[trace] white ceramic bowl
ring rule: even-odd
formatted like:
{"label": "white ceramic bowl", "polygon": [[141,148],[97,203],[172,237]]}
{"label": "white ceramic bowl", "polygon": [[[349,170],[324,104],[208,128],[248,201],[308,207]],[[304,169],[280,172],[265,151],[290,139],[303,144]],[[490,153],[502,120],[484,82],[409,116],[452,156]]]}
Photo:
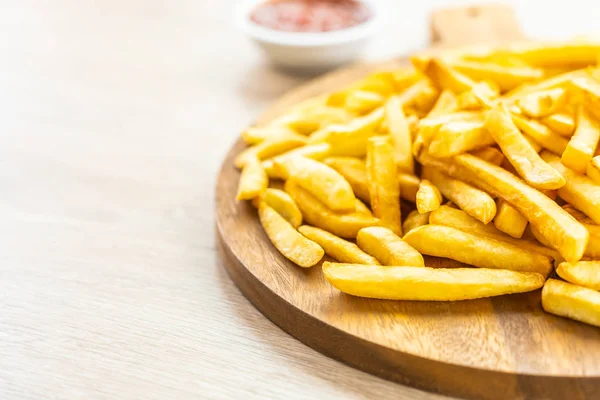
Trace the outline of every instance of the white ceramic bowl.
{"label": "white ceramic bowl", "polygon": [[253,8],[266,0],[246,0],[239,2],[235,13],[236,25],[256,42],[264,51],[272,63],[285,68],[305,72],[321,71],[337,67],[355,60],[359,57],[369,38],[383,26],[383,14],[380,2],[373,0],[359,0],[367,5],[372,13],[371,17],[365,22],[349,28],[334,31],[319,33],[285,32],[266,28],[255,23],[249,18]]}

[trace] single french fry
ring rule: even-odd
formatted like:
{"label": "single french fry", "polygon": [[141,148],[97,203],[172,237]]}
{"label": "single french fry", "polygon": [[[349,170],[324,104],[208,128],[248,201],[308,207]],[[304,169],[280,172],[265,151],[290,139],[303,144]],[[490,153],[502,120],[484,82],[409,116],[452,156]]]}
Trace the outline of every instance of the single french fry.
{"label": "single french fry", "polygon": [[272,188],[267,188],[260,196],[253,199],[253,205],[258,208],[262,201],[272,208],[292,225],[296,228],[302,224],[302,214],[298,207],[289,194],[281,190]]}
{"label": "single french fry", "polygon": [[340,262],[361,264],[378,265],[379,263],[375,258],[364,252],[355,244],[340,238],[324,230],[314,227],[306,225],[298,227],[298,230],[302,235],[321,246],[327,255]]}
{"label": "single french fry", "polygon": [[476,82],[472,80],[472,79],[450,67],[446,62],[440,59],[432,58],[425,66],[423,72],[440,90],[448,89],[457,94],[471,90],[476,86]]}
{"label": "single french fry", "polygon": [[301,235],[293,226],[274,210],[265,203],[261,202],[259,208],[259,219],[268,237],[273,244],[279,251],[283,255],[291,261],[304,268],[311,267],[319,262],[322,258],[324,254],[324,250],[317,244]]}
{"label": "single french fry", "polygon": [[529,144],[515,125],[512,120],[506,109],[499,105],[490,111],[485,120],[485,126],[500,147],[502,151],[513,166],[524,179],[532,186],[539,189],[555,189],[559,188],[565,184],[564,178],[556,171],[543,161],[534,149]]}
{"label": "single french fry", "polygon": [[544,283],[544,278],[541,274],[502,270],[463,268],[455,268],[449,269],[412,266],[368,266],[353,264],[343,264],[323,262],[323,271],[325,278],[335,287],[345,293],[356,296],[370,298],[397,300],[449,301],[472,299],[532,291],[542,287]]}
{"label": "single french fry", "polygon": [[533,118],[539,118],[547,116],[559,110],[567,101],[567,90],[563,87],[559,87],[542,91],[526,94],[516,100],[516,103],[524,114],[528,117]]}
{"label": "single french fry", "polygon": [[375,92],[368,91],[362,90],[354,90],[349,93],[346,97],[345,102],[345,107],[349,110],[358,114],[363,114],[369,112],[378,107],[382,105],[385,99],[382,95]]}
{"label": "single french fry", "polygon": [[439,190],[432,183],[425,179],[424,178],[421,182],[419,189],[416,196],[416,203],[417,209],[420,214],[424,214],[435,210],[440,207],[441,203],[443,199],[441,194]]}
{"label": "single french fry", "polygon": [[476,121],[450,121],[440,127],[435,135],[432,139],[429,146],[429,152],[432,156],[444,158],[494,144],[494,140],[482,122]]}
{"label": "single french fry", "polygon": [[427,117],[433,117],[445,114],[456,111],[458,106],[456,95],[452,91],[448,89],[444,89],[440,94],[435,104],[432,108],[427,115]]}
{"label": "single french fry", "polygon": [[499,230],[515,238],[521,238],[528,223],[527,219],[508,203],[503,200],[499,200],[497,206],[497,212],[494,221],[494,226]]}
{"label": "single french fry", "polygon": [[471,154],[479,158],[491,163],[495,165],[501,165],[505,158],[501,151],[494,147],[484,147],[484,148],[472,151]]}
{"label": "single french fry", "polygon": [[362,157],[366,155],[366,151],[368,139],[376,135],[377,128],[384,119],[384,107],[379,107],[370,113],[362,117],[356,118],[342,129],[332,129],[327,137],[325,141],[331,145],[331,153],[335,156],[349,156]]}
{"label": "single french fry", "polygon": [[427,166],[423,166],[422,173],[423,178],[428,180],[438,188],[442,195],[454,203],[468,214],[472,216],[485,224],[489,223],[494,217],[496,213],[496,205],[493,199],[489,194],[466,183],[449,177],[444,173],[434,168]]}
{"label": "single french fry", "polygon": [[557,155],[562,155],[568,144],[568,140],[537,121],[524,118],[513,114],[512,119],[515,125],[525,134],[541,145],[541,146]]}
{"label": "single french fry", "polygon": [[436,225],[426,225],[415,229],[404,236],[404,240],[422,254],[453,259],[468,264],[483,268],[504,269],[526,272],[535,272],[546,276],[551,272],[552,266],[551,258],[536,252],[530,251],[503,241],[477,235],[446,226]]}
{"label": "single french fry", "polygon": [[234,161],[234,165],[238,168],[242,168],[246,163],[254,158],[262,160],[284,153],[292,149],[305,145],[307,140],[304,136],[295,133],[291,134],[286,133],[270,137],[256,145],[247,148],[237,155]]}
{"label": "single french fry", "polygon": [[554,155],[548,152],[543,152],[542,156],[545,161],[559,172],[566,179],[566,184],[557,191],[558,195],[564,200],[590,217],[596,224],[600,224],[600,185],[585,175],[579,175],[574,171],[564,166],[561,159]]}
{"label": "single french fry", "polygon": [[400,172],[397,177],[400,188],[400,192],[401,198],[413,203],[416,203],[416,195],[418,191],[420,184],[420,179],[413,175]]}
{"label": "single french fry", "polygon": [[415,266],[424,266],[424,261],[422,255],[387,228],[381,227],[370,227],[361,229],[358,233],[356,240],[358,246],[365,252],[376,258],[382,265],[391,265],[400,266],[404,265]]}
{"label": "single french fry", "polygon": [[578,261],[580,262],[572,263],[564,262],[560,263],[556,270],[557,274],[566,281],[579,286],[587,287],[600,292],[600,261]]}
{"label": "single french fry", "polygon": [[577,127],[566,148],[561,158],[563,164],[580,174],[584,174],[589,163],[594,155],[600,139],[600,123],[593,117],[582,107],[580,106],[577,113]]}
{"label": "single french fry", "polygon": [[327,143],[317,143],[296,148],[270,159],[265,160],[261,163],[270,179],[284,179],[285,177],[281,175],[281,170],[275,166],[275,161],[281,162],[283,157],[289,157],[300,156],[309,158],[320,161],[329,155],[332,147]]}
{"label": "single french fry", "polygon": [[443,225],[458,229],[466,232],[484,236],[509,243],[530,251],[536,252],[557,259],[559,254],[554,250],[540,245],[532,241],[521,239],[516,239],[508,236],[499,230],[492,224],[485,224],[468,215],[464,211],[447,206],[442,206],[430,214],[429,219],[429,223],[436,225]]}
{"label": "single french fry", "polygon": [[365,162],[361,159],[354,157],[329,157],[324,160],[324,163],[340,173],[348,182],[352,188],[356,196],[360,199],[368,203],[370,202],[369,186],[368,186]]}
{"label": "single french fry", "polygon": [[542,151],[543,147],[533,139],[529,136],[524,134],[523,136],[525,139],[534,150],[536,153],[540,153]]}
{"label": "single french fry", "polygon": [[258,159],[254,158],[246,163],[242,170],[240,177],[236,199],[239,200],[251,200],[254,198],[259,196],[268,186],[268,178]]}
{"label": "single french fry", "polygon": [[337,211],[351,211],[355,210],[355,197],[352,189],[350,185],[343,176],[333,169],[322,163],[305,157],[286,157],[282,159],[275,161],[275,165],[283,171],[282,173],[287,179],[292,178],[301,186],[307,190],[331,209]]}
{"label": "single french fry", "polygon": [[600,156],[596,156],[592,158],[592,159],[588,164],[586,168],[586,175],[595,182],[595,183],[600,184]]}
{"label": "single french fry", "polygon": [[583,322],[592,325],[600,327],[600,293],[591,289],[582,287],[554,279],[549,279],[544,285],[542,292],[542,306],[545,311],[549,313]]}
{"label": "single french fry", "polygon": [[392,96],[387,102],[385,106],[385,114],[389,132],[394,150],[395,161],[399,170],[410,173],[414,173],[414,164],[413,155],[411,150],[412,146],[411,133],[409,124],[404,114],[402,101],[399,96]]}
{"label": "single french fry", "polygon": [[365,227],[380,225],[380,221],[376,218],[358,212],[346,213],[343,214],[334,212],[328,208],[310,193],[301,187],[292,179],[285,182],[284,190],[289,194],[298,206],[302,213],[304,221],[309,224],[325,230],[339,237],[346,238],[355,238],[359,230]]}
{"label": "single french fry", "polygon": [[250,145],[254,145],[262,142],[267,139],[281,135],[292,135],[296,132],[290,128],[286,126],[275,126],[267,125],[269,126],[250,127],[241,132],[241,137],[246,143]]}
{"label": "single french fry", "polygon": [[382,224],[390,229],[398,235],[402,235],[400,203],[400,187],[397,179],[397,169],[394,157],[394,151],[391,145],[383,138],[371,138],[368,144],[366,164],[370,198],[370,202],[374,216],[380,219]]}
{"label": "single french fry", "polygon": [[575,128],[575,123],[574,118],[567,114],[563,113],[557,113],[544,117],[541,121],[542,123],[553,131],[564,137],[570,137],[573,135]]}
{"label": "single french fry", "polygon": [[510,99],[514,100],[526,94],[559,87],[569,87],[575,79],[586,76],[586,70],[575,70],[566,72],[538,82],[527,85],[524,85],[509,92],[504,95],[504,99]]}
{"label": "single french fry", "polygon": [[533,227],[537,227],[550,244],[568,261],[578,261],[582,257],[588,241],[589,235],[585,228],[552,200],[543,194],[527,185],[512,174],[497,166],[486,162],[468,154],[454,156],[454,162],[444,165],[449,175],[454,176],[461,176],[474,184],[478,184],[493,192],[516,208],[530,223]]}
{"label": "single french fry", "polygon": [[405,234],[416,228],[420,226],[427,225],[429,222],[429,217],[430,213],[420,214],[417,210],[413,210],[406,216],[405,220],[402,225],[403,229],[403,233]]}
{"label": "single french fry", "polygon": [[438,92],[427,79],[420,79],[401,93],[399,96],[400,101],[405,109],[405,110],[410,107],[414,107],[427,113],[433,106],[438,96]]}
{"label": "single french fry", "polygon": [[543,78],[544,72],[542,69],[525,66],[509,66],[492,63],[462,60],[452,61],[452,68],[476,81],[481,81],[490,80],[498,84],[502,91],[507,91],[515,88],[523,84]]}

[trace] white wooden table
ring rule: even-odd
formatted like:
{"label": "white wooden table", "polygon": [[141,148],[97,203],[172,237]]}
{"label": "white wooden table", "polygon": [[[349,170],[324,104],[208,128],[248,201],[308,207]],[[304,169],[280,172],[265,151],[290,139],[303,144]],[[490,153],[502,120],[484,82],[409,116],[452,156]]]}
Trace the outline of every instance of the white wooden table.
{"label": "white wooden table", "polygon": [[[285,334],[256,311],[240,294],[220,265],[215,252],[213,212],[215,178],[221,159],[236,136],[269,102],[303,80],[269,69],[256,49],[232,28],[230,1],[204,0],[40,0],[0,1],[0,236],[2,244],[0,270],[0,399],[165,399],[169,398],[248,399],[278,398],[433,399],[438,397],[382,380],[328,359]],[[519,6],[527,31],[540,36],[560,36],[592,30],[599,14],[584,2],[570,1],[571,12],[539,0]],[[445,3],[433,0],[398,9],[401,2],[390,3],[398,17],[370,47],[369,57],[386,57],[427,43],[425,17],[428,8]],[[544,18],[536,14],[543,4]]]}

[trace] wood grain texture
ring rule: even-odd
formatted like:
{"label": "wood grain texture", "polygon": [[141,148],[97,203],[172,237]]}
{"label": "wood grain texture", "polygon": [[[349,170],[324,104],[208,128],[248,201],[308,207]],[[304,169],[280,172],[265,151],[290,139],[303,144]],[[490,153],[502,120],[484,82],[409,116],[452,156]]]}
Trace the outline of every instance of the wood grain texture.
{"label": "wood grain texture", "polygon": [[[444,303],[383,301],[357,298],[340,293],[324,280],[320,265],[307,270],[296,267],[277,252],[266,237],[251,206],[234,200],[239,174],[232,165],[232,159],[245,145],[239,141],[230,152],[222,167],[217,186],[217,220],[221,251],[230,275],[250,301],[269,318],[292,335],[327,355],[374,374],[430,391],[471,398],[492,399],[523,398],[592,398],[600,388],[600,329],[543,313],[540,304],[540,292],[469,301]],[[505,9],[494,8],[492,12],[488,10],[461,12],[451,11],[451,18],[440,14],[434,16],[439,38],[451,37],[450,43],[463,44],[468,37],[476,39],[479,32],[488,39],[499,39],[511,24]],[[290,105],[311,96],[339,88],[371,71],[399,65],[408,61],[399,59],[384,63],[357,66],[329,74],[290,92],[265,113],[259,122],[267,121]],[[473,14],[478,18],[492,18],[492,23],[479,22],[470,28],[475,30],[468,35],[460,28],[458,33],[443,33]],[[503,28],[489,30],[496,25]]]}

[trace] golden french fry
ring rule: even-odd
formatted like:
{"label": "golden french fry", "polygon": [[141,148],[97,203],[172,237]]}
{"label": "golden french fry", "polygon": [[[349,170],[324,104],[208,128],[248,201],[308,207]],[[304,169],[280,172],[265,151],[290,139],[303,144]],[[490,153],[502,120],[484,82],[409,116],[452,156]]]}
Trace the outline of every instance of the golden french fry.
{"label": "golden french fry", "polygon": [[355,90],[347,94],[345,101],[345,107],[349,110],[358,114],[363,114],[369,112],[378,107],[382,105],[385,100],[383,96],[375,92],[368,91],[362,90]]}
{"label": "golden french fry", "polygon": [[542,123],[553,131],[564,137],[570,137],[573,135],[575,128],[575,122],[573,118],[569,115],[564,113],[557,113],[544,117],[541,121]]}
{"label": "golden french fry", "polygon": [[543,152],[542,156],[545,161],[559,172],[566,179],[566,184],[557,191],[558,195],[564,200],[590,217],[595,223],[600,224],[600,185],[585,175],[579,175],[574,171],[564,166],[562,160],[556,156],[548,152]]}
{"label": "golden french fry", "polygon": [[381,227],[370,227],[361,229],[358,233],[356,240],[358,246],[365,252],[373,256],[383,265],[390,265],[401,266],[405,265],[412,266],[424,266],[424,261],[422,255],[387,228]]}
{"label": "golden french fry", "polygon": [[267,188],[260,196],[253,199],[253,204],[258,208],[262,201],[272,208],[292,225],[296,228],[302,224],[302,215],[298,207],[289,194],[281,190],[272,188]]}
{"label": "golden french fry", "polygon": [[577,220],[577,221],[582,223],[583,224],[592,224],[596,225],[594,221],[582,212],[577,209],[571,205],[569,204],[565,204],[561,207]]}
{"label": "golden french fry", "polygon": [[502,152],[494,147],[485,147],[471,152],[469,152],[473,155],[479,158],[491,163],[495,165],[501,165],[505,158]]}
{"label": "golden french fry", "polygon": [[567,90],[563,87],[555,88],[527,94],[517,99],[516,103],[525,115],[532,118],[539,118],[547,116],[559,110],[567,101]]}
{"label": "golden french fry", "polygon": [[429,217],[430,213],[421,214],[416,210],[412,210],[407,216],[402,226],[403,228],[403,233],[405,234],[414,229],[420,226],[427,225],[429,222]]}
{"label": "golden french fry", "polygon": [[565,280],[573,284],[589,288],[600,292],[600,261],[578,261],[580,262],[572,263],[564,262],[560,263],[556,270],[558,275]]}
{"label": "golden french fry", "polygon": [[348,182],[352,188],[356,196],[360,199],[368,203],[370,202],[370,197],[366,171],[366,166],[364,160],[354,157],[343,157],[339,156],[337,157],[329,157],[324,160],[324,163],[340,173]]}
{"label": "golden french fry", "polygon": [[451,67],[444,61],[440,59],[433,58],[424,66],[423,73],[440,89],[448,89],[457,94],[471,90],[476,86],[476,82],[462,73],[460,73]]}
{"label": "golden french fry", "polygon": [[289,157],[300,156],[309,158],[320,161],[329,155],[332,147],[327,143],[317,143],[296,148],[270,159],[265,160],[261,163],[270,179],[284,179],[280,170],[275,165],[276,160],[280,161],[284,157]]}
{"label": "golden french fry", "polygon": [[236,199],[239,200],[251,200],[254,198],[259,196],[268,186],[268,178],[266,173],[258,160],[255,158],[246,163],[242,170],[240,177]]}
{"label": "golden french fry", "polygon": [[292,135],[296,132],[290,128],[286,126],[269,126],[257,127],[250,127],[242,131],[241,137],[246,143],[250,145],[254,145],[264,141],[264,140],[281,135]]}
{"label": "golden french fry", "polygon": [[376,218],[357,212],[341,214],[333,211],[328,208],[311,194],[300,186],[292,179],[285,182],[285,190],[297,204],[303,215],[304,220],[309,224],[313,225],[343,238],[355,238],[359,230],[365,227],[380,225],[380,221]]}
{"label": "golden french fry", "polygon": [[534,150],[536,153],[540,153],[543,148],[543,147],[529,136],[524,134],[523,136],[524,138]]}
{"label": "golden french fry", "polygon": [[298,184],[311,193],[328,207],[333,210],[338,211],[355,211],[355,197],[350,185],[343,176],[333,169],[326,165],[317,161],[303,157],[286,157],[282,159],[275,161],[275,165],[283,171],[282,175],[288,178],[293,178]]}
{"label": "golden french fry", "polygon": [[361,264],[378,265],[379,263],[375,258],[364,252],[355,244],[340,238],[324,230],[310,226],[309,225],[299,226],[298,231],[307,238],[321,246],[327,255],[338,261],[343,262]]}
{"label": "golden french fry", "polygon": [[524,85],[504,95],[505,99],[511,99],[515,100],[520,97],[526,94],[559,87],[568,87],[572,85],[573,80],[577,79],[577,78],[586,76],[586,70],[576,70],[574,71],[569,71],[552,77],[533,84]]}
{"label": "golden french fry", "polygon": [[594,155],[600,139],[600,123],[593,117],[582,107],[580,106],[577,113],[577,127],[566,148],[561,158],[563,164],[580,174],[584,174],[589,163]]}
{"label": "golden french fry", "polygon": [[456,111],[458,107],[457,99],[453,92],[448,89],[444,89],[440,94],[436,102],[432,108],[427,115],[427,117],[433,117],[445,114]]}
{"label": "golden french fry", "polygon": [[432,139],[429,146],[429,152],[432,156],[444,158],[494,144],[494,140],[482,122],[474,121],[450,121],[440,127],[435,135]]}
{"label": "golden french fry", "polygon": [[255,157],[262,160],[275,156],[288,151],[294,148],[305,145],[307,140],[304,136],[297,134],[281,134],[269,138],[257,144],[242,151],[234,160],[234,165],[238,168],[243,168],[246,163]]}
{"label": "golden french fry", "polygon": [[521,238],[528,223],[527,219],[508,203],[503,200],[499,200],[497,206],[497,212],[494,221],[494,226],[499,230],[515,238]]}
{"label": "golden french fry", "polygon": [[331,130],[325,141],[331,145],[332,155],[339,156],[349,156],[362,157],[366,155],[367,143],[368,139],[376,135],[378,127],[384,119],[384,108],[380,107],[366,115],[355,119],[342,129],[335,129]]}
{"label": "golden french fry", "polygon": [[443,199],[441,194],[439,190],[432,183],[425,179],[424,178],[421,182],[419,189],[416,196],[416,203],[417,209],[420,214],[428,213],[435,210],[440,207],[441,203]]}
{"label": "golden french fry", "polygon": [[454,203],[468,214],[479,220],[485,224],[489,223],[494,217],[496,213],[496,205],[494,199],[487,193],[464,182],[451,178],[442,172],[434,168],[427,166],[423,166],[422,171],[423,178],[429,180],[438,188],[442,195]]}
{"label": "golden french fry", "polygon": [[398,173],[398,181],[400,189],[401,198],[413,203],[416,203],[416,195],[418,191],[420,184],[420,179],[413,175],[401,173]]}
{"label": "golden french fry", "polygon": [[414,174],[414,166],[413,155],[411,150],[412,146],[410,126],[404,114],[402,101],[399,96],[392,96],[387,102],[385,108],[385,114],[388,128],[394,149],[394,154],[396,163],[399,170]]}
{"label": "golden french fry", "polygon": [[293,226],[274,210],[265,203],[261,202],[259,208],[259,219],[269,239],[282,255],[301,267],[308,268],[318,263],[322,258],[324,254],[324,250],[317,244],[301,235]]}
{"label": "golden french fry", "polygon": [[[320,98],[313,98],[318,104],[307,105],[305,106],[300,105],[294,108],[286,114],[283,115],[272,121],[268,126],[275,127],[285,127],[304,135],[308,135],[317,130],[331,124],[342,124],[348,122],[353,118],[353,114],[347,110],[322,104]],[[309,98],[308,102],[312,101]]]}
{"label": "golden french fry", "polygon": [[442,225],[426,225],[415,229],[404,236],[404,240],[422,254],[453,259],[468,264],[483,268],[504,269],[526,272],[535,272],[546,276],[551,272],[552,266],[551,258],[536,252],[530,251],[506,242],[470,233]]}
{"label": "golden french fry", "polygon": [[568,140],[563,137],[544,125],[534,120],[530,120],[513,114],[512,117],[514,124],[528,136],[543,147],[557,155],[561,155],[567,147]]}
{"label": "golden french fry", "polygon": [[491,135],[498,144],[504,154],[513,166],[524,179],[532,186],[539,189],[557,189],[565,184],[564,178],[555,170],[542,160],[538,154],[529,144],[515,125],[507,111],[500,104],[489,112],[485,120],[485,126]]}
{"label": "golden french fry", "polygon": [[544,285],[542,292],[542,307],[546,312],[600,327],[600,293],[591,289],[582,287],[554,279],[549,279]]}
{"label": "golden french fry", "polygon": [[586,168],[586,175],[595,182],[595,183],[600,184],[600,156],[596,156],[592,158],[592,159],[588,164]]}
{"label": "golden french fry", "polygon": [[568,261],[580,261],[586,247],[589,235],[585,228],[552,200],[543,194],[527,185],[510,173],[499,167],[467,154],[454,156],[454,162],[445,165],[450,176],[462,176],[472,183],[484,186],[509,203],[519,211],[530,223],[534,227],[538,228],[545,239]]}
{"label": "golden french fry", "polygon": [[507,91],[515,88],[523,84],[543,78],[544,72],[542,69],[524,66],[504,66],[498,64],[459,60],[451,64],[457,71],[467,76],[476,81],[490,80],[497,83],[502,91]]}
{"label": "golden french fry", "polygon": [[441,206],[439,209],[431,213],[429,217],[429,223],[436,225],[443,225],[458,229],[466,232],[484,236],[509,243],[530,251],[536,252],[557,259],[559,254],[554,250],[540,245],[532,241],[520,239],[515,239],[505,234],[499,230],[492,224],[485,224],[468,215],[464,211],[447,206]]}
{"label": "golden french fry", "polygon": [[323,262],[323,272],[325,277],[334,287],[347,294],[362,297],[395,300],[451,301],[472,299],[532,291],[542,287],[544,283],[544,278],[541,274],[501,270],[462,268],[443,269],[414,266],[367,266],[355,264],[344,264]]}
{"label": "golden french fry", "polygon": [[379,107],[368,114],[355,118],[344,124],[335,124],[329,125],[312,133],[307,140],[310,143],[329,142],[331,140],[336,141],[330,137],[336,135],[349,138],[355,141],[355,142],[362,138],[362,140],[366,142],[365,135],[368,139],[373,134],[384,119],[384,111],[383,107]]}
{"label": "golden french fry", "polygon": [[373,216],[371,210],[362,202],[357,198],[356,201],[356,213],[366,215],[371,217]]}
{"label": "golden french fry", "polygon": [[371,138],[368,144],[366,164],[368,182],[369,186],[370,202],[374,216],[380,219],[383,226],[387,227],[397,234],[402,236],[400,202],[400,188],[397,176],[397,169],[394,157],[394,151],[391,145],[383,138]]}

